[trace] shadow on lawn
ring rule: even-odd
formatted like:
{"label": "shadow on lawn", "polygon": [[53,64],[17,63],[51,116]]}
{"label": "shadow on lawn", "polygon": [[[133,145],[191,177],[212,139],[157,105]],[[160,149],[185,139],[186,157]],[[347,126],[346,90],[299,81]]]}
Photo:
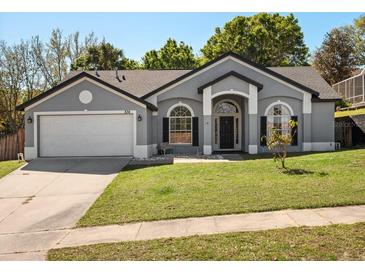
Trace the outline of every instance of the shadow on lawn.
{"label": "shadow on lawn", "polygon": [[326,172],[316,172],[308,170],[302,169],[292,169],[288,168],[284,170],[283,173],[287,175],[306,175],[317,174],[322,177],[322,176],[326,176],[329,174]]}
{"label": "shadow on lawn", "polygon": [[[239,153],[239,154],[242,160],[255,160],[268,159],[273,158],[273,154],[269,152],[266,152],[261,154],[257,154]],[[309,155],[323,154],[326,153],[326,154],[331,153],[336,153],[340,152],[337,150],[335,151],[321,151],[301,152],[288,152],[287,157],[288,158],[292,158]],[[365,146],[361,145],[360,146],[356,146],[347,148],[342,148],[340,151],[353,151],[365,149]]]}

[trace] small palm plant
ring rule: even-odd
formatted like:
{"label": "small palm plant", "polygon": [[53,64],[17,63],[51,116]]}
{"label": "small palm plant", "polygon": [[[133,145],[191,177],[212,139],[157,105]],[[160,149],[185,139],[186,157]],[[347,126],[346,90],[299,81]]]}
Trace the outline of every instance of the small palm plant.
{"label": "small palm plant", "polygon": [[[277,129],[273,128],[269,137],[264,136],[261,138],[265,138],[267,146],[270,151],[273,151],[274,157],[274,161],[280,161],[281,163],[281,167],[286,170],[285,162],[287,155],[287,150],[288,146],[292,143],[294,135],[296,134],[296,130],[290,132],[292,133],[283,133]],[[289,123],[290,128],[296,128],[298,123],[294,120],[290,120]]]}

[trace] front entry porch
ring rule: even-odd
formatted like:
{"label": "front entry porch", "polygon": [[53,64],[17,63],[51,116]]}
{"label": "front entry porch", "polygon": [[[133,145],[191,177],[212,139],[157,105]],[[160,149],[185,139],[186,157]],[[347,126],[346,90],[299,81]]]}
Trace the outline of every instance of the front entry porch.
{"label": "front entry porch", "polygon": [[213,121],[213,134],[212,132],[213,140],[213,151],[223,152],[226,151],[245,151],[244,140],[245,133],[244,126],[244,109],[245,102],[244,98],[234,95],[229,96],[220,96],[214,99],[213,100],[214,107],[213,108],[213,113],[212,117]]}
{"label": "front entry porch", "polygon": [[242,85],[242,90],[236,90],[232,89],[226,90],[220,90],[211,86],[206,87],[202,89],[203,97],[204,133],[204,140],[203,153],[209,156],[213,152],[236,151],[247,152],[250,154],[257,154],[258,150],[258,117],[257,113],[258,105],[258,87],[250,83],[246,83]]}

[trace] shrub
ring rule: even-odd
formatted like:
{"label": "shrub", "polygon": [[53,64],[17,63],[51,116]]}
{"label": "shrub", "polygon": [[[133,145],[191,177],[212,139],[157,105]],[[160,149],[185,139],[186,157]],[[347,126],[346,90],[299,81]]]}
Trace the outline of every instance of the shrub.
{"label": "shrub", "polygon": [[[287,149],[289,145],[291,145],[293,138],[296,133],[296,131],[292,131],[291,133],[284,134],[280,131],[274,128],[274,130],[273,128],[269,137],[264,136],[262,137],[266,139],[266,142],[267,146],[270,151],[273,151],[274,157],[274,161],[280,161],[281,163],[281,167],[286,170],[285,161],[285,160],[287,156]],[[296,128],[297,124],[297,122],[293,120],[289,120],[289,126],[292,128]]]}

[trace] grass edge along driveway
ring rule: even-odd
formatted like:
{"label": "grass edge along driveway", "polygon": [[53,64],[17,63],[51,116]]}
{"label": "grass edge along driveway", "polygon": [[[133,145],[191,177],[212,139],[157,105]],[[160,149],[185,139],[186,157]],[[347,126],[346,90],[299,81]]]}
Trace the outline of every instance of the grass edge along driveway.
{"label": "grass edge along driveway", "polygon": [[48,260],[87,260],[91,261],[98,260],[365,260],[365,222],[351,225],[334,225],[310,228],[306,227],[280,229],[254,232],[244,232],[176,238],[103,244],[50,250],[48,254]]}
{"label": "grass edge along driveway", "polygon": [[16,160],[12,160],[8,161],[0,161],[0,180],[3,176],[4,177],[21,166],[25,164],[25,162],[20,162]]}
{"label": "grass edge along driveway", "polygon": [[78,226],[86,226],[116,224],[145,221],[191,217],[267,211],[293,208],[297,209],[365,204],[365,149],[357,149],[337,152],[319,153],[304,155],[288,158],[287,166],[291,169],[285,173],[279,170],[276,163],[271,159],[248,160],[232,163],[181,164],[143,167],[128,167],[122,171],[118,175],[79,222]]}

